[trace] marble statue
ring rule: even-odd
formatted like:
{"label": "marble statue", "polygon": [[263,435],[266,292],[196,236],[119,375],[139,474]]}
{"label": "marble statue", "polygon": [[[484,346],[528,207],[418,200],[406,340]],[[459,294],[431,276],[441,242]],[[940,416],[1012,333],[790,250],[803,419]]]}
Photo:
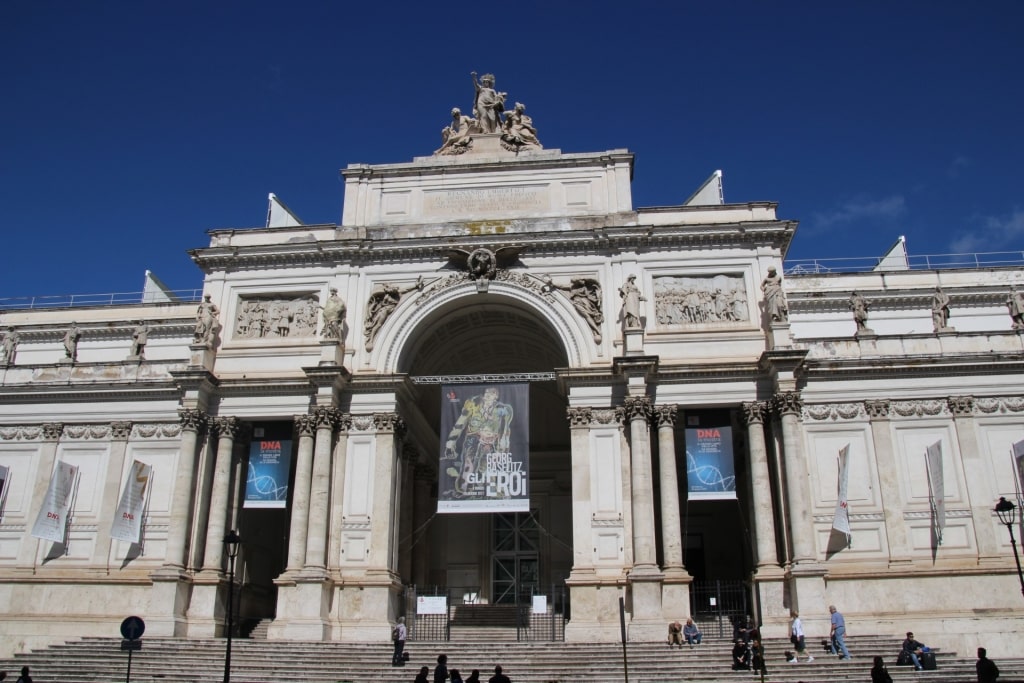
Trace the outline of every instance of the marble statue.
{"label": "marble statue", "polygon": [[767,275],[762,282],[761,286],[765,297],[765,309],[772,322],[788,322],[788,307],[783,290],[781,277],[774,266],[768,266]]}
{"label": "marble statue", "polygon": [[203,302],[197,307],[196,322],[194,333],[194,344],[199,345],[212,345],[218,328],[217,318],[219,311],[216,305],[211,302],[211,295],[205,294]]}
{"label": "marble statue", "polygon": [[495,80],[493,74],[485,74],[478,79],[475,70],[471,75],[476,93],[474,101],[473,113],[476,118],[480,133],[498,133],[501,125],[500,115],[504,110],[504,103],[507,93],[499,92],[494,90]]}
{"label": "marble statue", "polygon": [[8,327],[0,351],[2,354],[3,365],[7,366],[11,366],[15,364],[18,342],[19,344],[19,336],[14,327]]}
{"label": "marble statue", "polygon": [[457,155],[465,152],[472,146],[472,139],[471,135],[477,125],[477,120],[462,114],[459,108],[453,108],[451,113],[453,121],[442,129],[442,146],[433,153],[437,155]]}
{"label": "marble statue", "polygon": [[948,322],[950,315],[950,298],[942,290],[940,286],[936,286],[932,299],[931,306],[931,311],[934,331],[937,332],[948,328]]}
{"label": "marble statue", "polygon": [[69,328],[66,332],[63,338],[63,343],[66,355],[66,359],[69,359],[72,363],[77,361],[77,356],[78,344],[82,334],[75,322],[72,322]]}
{"label": "marble statue", "polygon": [[340,340],[342,337],[342,321],[346,312],[346,306],[343,300],[338,296],[337,289],[332,287],[329,295],[322,308],[323,325],[322,338],[330,340]]}
{"label": "marble statue", "polygon": [[873,333],[867,326],[869,305],[866,299],[855,290],[851,295],[849,303],[850,307],[853,312],[853,315],[856,326],[856,334]]}
{"label": "marble statue", "polygon": [[647,300],[641,295],[639,288],[635,285],[636,275],[629,275],[626,282],[619,290],[620,296],[623,299],[621,311],[624,322],[627,329],[641,329],[642,325],[640,317],[640,302]]}
{"label": "marble statue", "polygon": [[546,285],[552,289],[567,291],[569,300],[577,312],[584,320],[590,328],[595,343],[600,344],[602,340],[601,325],[604,319],[603,314],[602,288],[597,280],[586,278],[572,278],[570,285],[557,285],[550,278],[546,278]]}
{"label": "marble statue", "polygon": [[1024,293],[1017,290],[1015,286],[1011,285],[1009,294],[1006,302],[1012,322],[1012,329],[1017,330],[1024,330]]}
{"label": "marble statue", "polygon": [[367,303],[367,311],[364,323],[365,351],[373,351],[376,338],[382,326],[394,311],[405,294],[414,290],[421,290],[425,287],[421,276],[412,286],[403,290],[389,283],[384,283],[377,287],[370,296]]}
{"label": "marble statue", "polygon": [[144,358],[144,353],[145,347],[148,341],[148,335],[150,331],[150,327],[146,324],[140,322],[134,329],[132,334],[131,357],[140,359]]}
{"label": "marble statue", "polygon": [[510,151],[517,151],[530,148],[539,149],[543,148],[537,137],[536,130],[533,126],[531,117],[525,113],[525,105],[517,102],[513,111],[506,114],[503,126],[502,138],[503,146]]}

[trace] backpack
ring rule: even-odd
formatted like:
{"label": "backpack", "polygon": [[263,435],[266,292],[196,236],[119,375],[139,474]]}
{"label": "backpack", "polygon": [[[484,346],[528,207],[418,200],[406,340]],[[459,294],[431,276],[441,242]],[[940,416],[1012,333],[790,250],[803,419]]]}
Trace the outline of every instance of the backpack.
{"label": "backpack", "polygon": [[392,641],[397,641],[399,637],[399,630],[397,626],[396,626],[392,628],[391,637]]}

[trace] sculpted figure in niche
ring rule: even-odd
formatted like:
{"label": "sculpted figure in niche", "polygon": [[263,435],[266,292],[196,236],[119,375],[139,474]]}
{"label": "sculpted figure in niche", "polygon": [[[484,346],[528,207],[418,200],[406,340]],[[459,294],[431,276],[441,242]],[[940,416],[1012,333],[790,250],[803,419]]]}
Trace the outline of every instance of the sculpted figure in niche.
{"label": "sculpted figure in niche", "polygon": [[323,323],[322,338],[330,340],[340,340],[342,337],[342,321],[346,312],[346,306],[343,300],[338,296],[336,288],[330,288],[330,294],[322,308]]}
{"label": "sculpted figure in niche", "polygon": [[194,343],[198,345],[210,345],[213,341],[218,328],[217,317],[219,311],[216,305],[211,302],[211,295],[205,294],[203,302],[197,307],[196,323],[194,331]]}
{"label": "sculpted figure in niche", "polygon": [[474,101],[473,113],[477,120],[477,125],[481,133],[493,133],[498,132],[501,124],[500,114],[504,111],[504,103],[507,93],[494,91],[495,79],[492,74],[485,74],[477,81],[477,72],[473,71],[471,77],[476,93]]}
{"label": "sculpted figure in niche", "polygon": [[948,322],[950,315],[950,298],[942,291],[941,287],[936,286],[932,299],[931,308],[933,327],[935,332],[948,328]]}
{"label": "sculpted figure in niche", "polygon": [[788,322],[788,307],[782,287],[782,278],[777,272],[775,266],[770,266],[767,271],[767,275],[762,282],[761,286],[765,297],[765,309],[772,322]]}
{"label": "sculpted figure in niche", "polygon": [[145,347],[148,341],[148,334],[150,331],[150,327],[144,323],[140,322],[134,329],[132,334],[131,357],[144,358],[144,353]]}
{"label": "sculpted figure in niche", "polygon": [[462,154],[472,146],[472,133],[477,124],[476,120],[462,114],[459,108],[453,108],[451,113],[452,117],[452,122],[442,129],[442,146],[433,153],[437,155],[453,155]]}
{"label": "sculpted figure in niche", "polygon": [[869,305],[866,299],[855,290],[851,295],[849,305],[853,313],[854,320],[857,328],[856,334],[873,332],[867,326]]}
{"label": "sculpted figure in niche", "polygon": [[568,286],[556,284],[548,278],[546,283],[553,289],[567,291],[569,299],[578,313],[586,322],[591,330],[594,342],[600,344],[602,340],[601,327],[603,320],[603,314],[602,289],[598,281],[590,278],[573,278]]}
{"label": "sculpted figure in niche", "polygon": [[423,283],[422,278],[418,278],[416,283],[407,289],[402,290],[395,286],[388,283],[383,283],[371,294],[367,303],[367,312],[364,322],[365,350],[370,352],[374,348],[375,340],[382,326],[398,306],[403,296],[410,291],[423,289]]}
{"label": "sculpted figure in niche", "polygon": [[537,137],[536,130],[533,126],[531,117],[525,114],[525,105],[517,102],[513,111],[506,114],[502,140],[511,151],[518,151],[519,149],[530,148],[543,149]]}
{"label": "sculpted figure in niche", "polygon": [[82,334],[75,322],[72,322],[70,327],[66,332],[63,338],[63,343],[67,359],[74,363],[77,359],[78,344]]}
{"label": "sculpted figure in niche", "polygon": [[1007,301],[1007,305],[1012,322],[1012,329],[1017,330],[1024,330],[1024,293],[1020,292],[1013,286],[1011,286]]}
{"label": "sculpted figure in niche", "polygon": [[0,351],[3,354],[2,361],[4,365],[9,366],[14,365],[19,341],[19,336],[14,327],[8,327]]}
{"label": "sculpted figure in niche", "polygon": [[618,290],[623,301],[621,311],[626,329],[641,329],[642,327],[640,316],[640,302],[647,300],[641,294],[639,288],[635,285],[636,275],[630,275],[627,279],[626,283]]}

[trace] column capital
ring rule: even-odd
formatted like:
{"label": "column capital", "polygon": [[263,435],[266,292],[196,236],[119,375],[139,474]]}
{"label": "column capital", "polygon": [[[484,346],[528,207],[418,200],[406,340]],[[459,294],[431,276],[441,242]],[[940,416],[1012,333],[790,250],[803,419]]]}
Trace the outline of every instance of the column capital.
{"label": "column capital", "polygon": [[747,425],[756,424],[763,424],[769,408],[768,401],[752,401],[741,403],[741,410],[744,419]]}
{"label": "column capital", "polygon": [[776,412],[781,416],[792,415],[800,416],[802,411],[803,403],[802,397],[798,391],[783,391],[774,395],[773,400],[773,406]]}
{"label": "column capital", "polygon": [[214,428],[219,438],[229,438],[233,440],[240,436],[242,428],[242,423],[237,417],[231,416],[226,416],[222,417],[218,417],[213,420]]}
{"label": "column capital", "polygon": [[403,419],[396,413],[375,413],[373,416],[374,426],[378,431],[387,432],[393,432],[399,435],[404,434],[405,430],[405,424]]}
{"label": "column capital", "polygon": [[132,428],[132,422],[128,421],[112,421],[110,424],[110,432],[112,440],[127,440],[131,434]]}
{"label": "column capital", "polygon": [[566,415],[571,427],[584,427],[590,424],[594,413],[590,407],[575,407],[571,406],[566,409]]}
{"label": "column capital", "polygon": [[678,410],[678,406],[674,404],[670,405],[665,405],[655,406],[653,410],[659,427],[670,427],[674,426]]}
{"label": "column capital", "polygon": [[974,396],[950,396],[947,400],[948,407],[954,417],[965,417],[973,415],[974,405]]}
{"label": "column capital", "polygon": [[301,437],[311,437],[314,435],[316,428],[316,423],[312,415],[305,414],[294,416],[294,421],[295,427]]}
{"label": "column capital", "polygon": [[207,425],[208,417],[206,413],[197,409],[178,409],[179,421],[183,431],[201,432]]}
{"label": "column capital", "polygon": [[41,424],[42,430],[43,440],[48,441],[55,441],[59,440],[63,432],[64,427],[63,423],[57,422],[50,422]]}
{"label": "column capital", "polygon": [[319,406],[314,408],[310,416],[317,430],[326,428],[333,430],[337,420],[337,411],[330,407]]}
{"label": "column capital", "polygon": [[865,410],[869,418],[873,420],[878,419],[884,419],[889,417],[890,405],[890,401],[885,399],[869,400],[864,401]]}
{"label": "column capital", "polygon": [[642,419],[646,420],[650,418],[652,411],[651,399],[646,396],[639,396],[635,397],[627,397],[624,402],[624,409],[629,420],[633,420]]}

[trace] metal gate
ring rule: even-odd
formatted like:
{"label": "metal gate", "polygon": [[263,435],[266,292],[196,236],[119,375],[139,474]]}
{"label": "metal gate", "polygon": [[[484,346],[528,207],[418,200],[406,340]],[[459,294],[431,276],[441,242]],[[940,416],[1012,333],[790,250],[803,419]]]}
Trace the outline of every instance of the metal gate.
{"label": "metal gate", "polygon": [[701,623],[701,628],[707,636],[717,631],[717,636],[732,638],[735,624],[749,615],[753,616],[751,610],[752,603],[749,598],[749,587],[741,580],[695,580],[691,586],[691,610],[694,620]]}

